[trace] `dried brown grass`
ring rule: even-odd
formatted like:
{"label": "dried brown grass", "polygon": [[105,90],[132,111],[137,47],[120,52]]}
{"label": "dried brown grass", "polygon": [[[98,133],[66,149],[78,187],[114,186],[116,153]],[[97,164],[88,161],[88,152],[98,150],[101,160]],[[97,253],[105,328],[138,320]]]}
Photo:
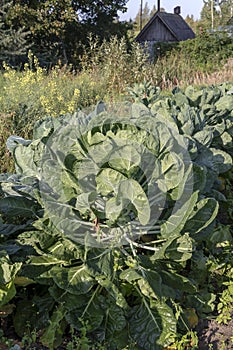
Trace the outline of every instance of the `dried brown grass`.
{"label": "dried brown grass", "polygon": [[224,65],[222,69],[212,73],[202,73],[198,72],[190,79],[189,80],[189,84],[200,85],[211,85],[218,84],[226,82],[233,82],[233,58],[228,60],[228,62]]}
{"label": "dried brown grass", "polygon": [[230,58],[226,64],[225,64],[221,70],[219,69],[212,73],[196,72],[190,75],[188,74],[184,74],[181,79],[179,79],[175,76],[170,79],[166,79],[164,75],[162,77],[160,85],[162,89],[171,89],[175,87],[173,86],[178,86],[182,88],[183,88],[189,85],[200,86],[215,85],[220,84],[226,82],[233,82],[233,58]]}

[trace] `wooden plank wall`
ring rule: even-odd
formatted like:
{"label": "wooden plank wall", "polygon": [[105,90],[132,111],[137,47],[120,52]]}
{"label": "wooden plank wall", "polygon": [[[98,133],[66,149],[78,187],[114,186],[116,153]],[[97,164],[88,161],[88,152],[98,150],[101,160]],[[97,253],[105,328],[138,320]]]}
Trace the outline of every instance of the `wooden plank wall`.
{"label": "wooden plank wall", "polygon": [[170,31],[165,27],[162,21],[158,18],[147,28],[147,29],[142,35],[140,38],[140,41],[153,41],[166,42],[177,41]]}

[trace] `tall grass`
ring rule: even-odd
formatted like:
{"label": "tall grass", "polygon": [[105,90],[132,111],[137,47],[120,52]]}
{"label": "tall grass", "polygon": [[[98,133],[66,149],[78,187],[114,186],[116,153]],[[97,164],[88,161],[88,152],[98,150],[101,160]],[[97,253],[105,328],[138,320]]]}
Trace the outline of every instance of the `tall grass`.
{"label": "tall grass", "polygon": [[233,59],[229,58],[226,63],[223,63],[221,68],[217,67],[216,71],[204,71],[194,66],[192,61],[185,56],[179,55],[178,54],[172,56],[164,57],[160,59],[154,64],[154,68],[157,73],[157,80],[152,81],[163,89],[169,90],[176,86],[183,88],[189,85],[201,86],[205,86],[215,84],[220,84],[224,82],[233,82]]}
{"label": "tall grass", "polygon": [[147,79],[150,65],[148,56],[143,48],[137,43],[131,43],[131,49],[129,50],[126,40],[122,39],[118,39],[114,36],[110,42],[105,41],[100,45],[98,44],[98,40],[93,39],[90,35],[89,42],[89,47],[81,58],[81,74],[88,74],[90,81],[101,82],[104,80],[105,89],[107,97],[116,97],[125,92],[126,87],[140,81]]}

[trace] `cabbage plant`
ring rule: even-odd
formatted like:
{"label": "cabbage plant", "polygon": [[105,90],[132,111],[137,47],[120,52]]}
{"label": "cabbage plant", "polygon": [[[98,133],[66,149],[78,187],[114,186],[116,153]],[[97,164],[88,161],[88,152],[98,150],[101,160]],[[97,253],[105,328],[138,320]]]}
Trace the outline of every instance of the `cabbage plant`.
{"label": "cabbage plant", "polygon": [[[25,140],[16,136],[9,137],[7,145],[14,159],[16,174],[1,174],[0,225],[1,236],[0,309],[16,303],[16,309],[11,309],[16,332],[23,337],[27,320],[42,333],[40,341],[51,349],[57,348],[68,325],[80,331],[85,324],[91,340],[103,344],[107,349],[124,349],[128,344],[135,349],[161,350],[173,342],[177,334],[193,326],[186,314],[192,310],[194,316],[201,317],[213,311],[215,295],[204,284],[208,271],[208,261],[212,255],[207,246],[218,226],[216,219],[220,202],[226,200],[218,186],[219,177],[232,169],[231,147],[232,137],[232,124],[224,123],[224,114],[220,113],[217,124],[226,126],[221,135],[217,136],[206,115],[190,104],[189,99],[177,91],[174,98],[159,96],[149,108],[139,102],[108,105],[100,102],[91,113],[78,112],[73,115],[65,115],[58,118],[45,118],[36,123],[32,140]],[[219,138],[223,133],[228,142],[219,147]],[[215,103],[221,104],[221,93]]]}

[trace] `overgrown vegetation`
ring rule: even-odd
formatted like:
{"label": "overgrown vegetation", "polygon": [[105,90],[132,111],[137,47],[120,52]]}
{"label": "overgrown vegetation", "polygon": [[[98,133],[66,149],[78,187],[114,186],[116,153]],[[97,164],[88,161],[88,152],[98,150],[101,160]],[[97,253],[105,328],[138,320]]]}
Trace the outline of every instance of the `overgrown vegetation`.
{"label": "overgrown vegetation", "polygon": [[0,310],[6,330],[12,323],[19,337],[23,338],[28,330],[35,331],[39,341],[50,349],[57,349],[68,329],[75,329],[80,343],[87,349],[97,348],[112,349],[143,349],[147,350],[178,349],[198,349],[195,327],[200,319],[219,311],[219,321],[227,321],[232,308],[232,219],[233,93],[233,84],[226,84],[203,88],[187,87],[184,91],[177,88],[167,95],[148,83],[136,86],[129,91],[134,103],[109,104],[98,103],[94,111],[87,115],[81,112],[56,118],[48,117],[37,122],[31,140],[27,140],[14,136],[9,138],[7,144],[15,163],[16,174],[1,174],[1,197],[0,202],[1,224]]}
{"label": "overgrown vegetation", "polygon": [[[112,38],[111,42],[105,42],[101,44],[90,35],[88,48],[84,52],[80,60],[80,71],[74,71],[71,66],[55,66],[50,71],[40,67],[38,60],[30,51],[28,55],[28,63],[24,65],[24,69],[16,70],[5,64],[4,69],[0,75],[0,131],[1,145],[0,149],[1,159],[1,173],[11,169],[13,165],[5,147],[6,138],[12,134],[19,134],[23,137],[30,138],[35,121],[46,115],[57,116],[68,112],[72,113],[79,108],[85,108],[96,103],[101,100],[107,101],[120,101],[127,93],[128,87],[138,82],[147,81],[163,89],[171,89],[175,86],[185,87],[190,84],[199,85],[215,84],[233,80],[232,71],[233,73],[230,48],[233,44],[223,41],[227,45],[222,45],[218,36],[214,39],[216,52],[223,52],[218,56],[219,60],[214,63],[215,54],[208,49],[209,36],[197,37],[194,41],[180,44],[184,49],[174,51],[160,58],[154,63],[148,60],[147,54],[137,43],[133,43],[129,52],[127,40]],[[204,54],[198,55],[201,48]],[[197,55],[199,60],[195,60]],[[212,67],[208,62],[212,62]]]}
{"label": "overgrown vegetation", "polygon": [[[189,66],[189,71],[193,76],[193,72],[206,72],[211,73],[223,68],[222,67],[232,55],[233,47],[233,41],[231,36],[227,33],[223,31],[209,32],[204,31],[204,32],[196,36],[196,38],[176,43],[163,43],[155,45],[154,52],[155,50],[155,57],[167,57],[168,61],[171,57],[175,57],[175,61],[177,64],[176,58],[180,60],[180,64],[177,65],[177,77],[182,76],[182,65],[186,70]],[[173,71],[175,65],[172,65]]]}
{"label": "overgrown vegetation", "polygon": [[[138,44],[133,44],[129,52],[127,40],[114,38],[101,44],[89,36],[89,45],[80,58],[80,71],[74,71],[71,66],[55,66],[49,71],[40,67],[37,58],[29,53],[28,62],[20,71],[5,65],[0,77],[0,126],[1,148],[0,204],[0,316],[2,324],[0,347],[13,346],[8,329],[13,328],[19,345],[30,350],[39,343],[51,349],[58,349],[64,338],[66,349],[175,350],[198,349],[198,340],[195,328],[200,319],[216,316],[219,322],[226,323],[232,316],[233,295],[232,288],[233,271],[232,266],[233,175],[232,170],[233,143],[233,97],[231,53],[228,49],[232,44],[226,40],[222,48],[219,36],[214,37],[219,60],[213,70],[215,53],[208,49],[209,36],[203,36],[192,41],[180,44],[183,48],[151,62]],[[153,209],[158,215],[155,220],[149,221]],[[197,56],[201,47],[206,54]]]}

